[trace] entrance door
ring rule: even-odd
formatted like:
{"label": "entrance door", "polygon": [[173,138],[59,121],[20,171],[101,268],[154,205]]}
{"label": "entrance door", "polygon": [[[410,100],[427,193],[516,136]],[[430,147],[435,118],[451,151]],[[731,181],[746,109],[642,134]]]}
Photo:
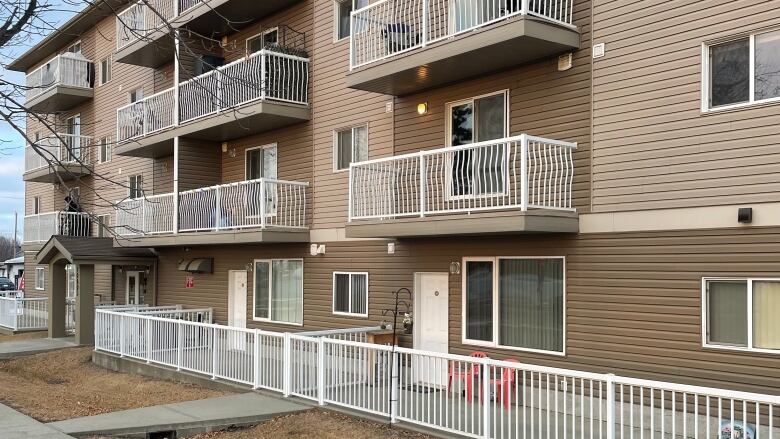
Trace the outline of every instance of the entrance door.
{"label": "entrance door", "polygon": [[[448,353],[448,320],[449,316],[448,295],[449,273],[415,273],[414,316],[414,349],[443,353]],[[442,360],[436,363],[435,370],[431,373],[429,364],[419,364],[414,367],[415,373],[415,381],[436,386],[445,386],[447,378],[447,362]]]}
{"label": "entrance door", "polygon": [[127,305],[137,305],[141,304],[141,296],[140,292],[141,288],[141,272],[135,271],[128,271],[126,274],[126,296],[125,300]]}
{"label": "entrance door", "polygon": [[247,272],[244,270],[231,270],[229,273],[229,307],[228,324],[232,327],[246,328],[247,321],[246,317],[247,313]]}

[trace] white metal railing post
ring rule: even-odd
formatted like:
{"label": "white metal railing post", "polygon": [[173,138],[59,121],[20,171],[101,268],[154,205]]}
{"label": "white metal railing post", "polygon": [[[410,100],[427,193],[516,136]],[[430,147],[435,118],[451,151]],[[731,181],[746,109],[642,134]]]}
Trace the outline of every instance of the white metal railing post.
{"label": "white metal railing post", "polygon": [[125,317],[122,313],[119,315],[120,331],[120,357],[124,357],[125,355],[126,333],[124,321]]}
{"label": "white metal railing post", "polygon": [[481,369],[480,374],[480,378],[482,381],[482,401],[483,405],[482,422],[483,426],[482,437],[487,439],[491,437],[490,424],[490,400],[491,396],[490,381],[490,368],[486,361],[481,361],[480,364]]}
{"label": "white metal railing post", "polygon": [[261,226],[262,230],[266,228],[267,213],[266,211],[267,207],[266,198],[266,181],[264,177],[260,181],[260,200]]}
{"label": "white metal railing post", "polygon": [[426,179],[425,156],[422,152],[419,156],[420,178],[420,192],[419,196],[420,200],[420,217],[424,217],[425,213],[426,199],[425,200]]}
{"label": "white metal railing post", "polygon": [[392,352],[390,371],[390,383],[391,387],[390,392],[391,397],[390,400],[390,415],[391,423],[396,423],[398,422],[397,418],[399,413],[400,397],[399,399],[400,375],[400,356],[398,352]]}
{"label": "white metal railing post", "polygon": [[261,84],[260,82],[261,90],[261,100],[265,100],[267,93],[266,86],[267,88],[266,73],[267,68],[266,63],[266,59],[267,55],[265,50],[263,50],[261,56],[260,54],[261,60]]}
{"label": "white metal railing post", "polygon": [[318,358],[317,365],[317,386],[318,403],[321,407],[325,404],[324,400],[325,388],[325,337],[319,337],[317,341],[317,350],[318,348],[317,357]]}
{"label": "white metal railing post", "polygon": [[606,408],[606,435],[607,439],[615,439],[615,374],[606,374],[606,389],[607,393]]}
{"label": "white metal railing post", "polygon": [[13,323],[12,321],[14,331],[18,330],[19,328],[19,314],[18,312],[19,298],[15,298],[13,301]]}
{"label": "white metal railing post", "polygon": [[222,214],[221,207],[221,187],[216,185],[215,192],[215,230],[218,231],[220,230],[220,226]]}
{"label": "white metal railing post", "polygon": [[527,211],[528,207],[529,186],[528,175],[528,165],[529,143],[528,138],[526,134],[522,134],[520,141],[521,154],[520,173],[521,211]]}
{"label": "white metal railing post", "polygon": [[260,334],[258,329],[254,329],[254,347],[253,351],[254,365],[253,369],[254,371],[253,389],[258,389],[260,386]]}
{"label": "white metal railing post", "polygon": [[146,323],[145,327],[146,347],[146,362],[148,365],[151,361],[151,356],[152,348],[151,350],[152,342],[151,319],[146,318],[148,319],[144,319]]}
{"label": "white metal railing post", "polygon": [[183,339],[184,341],[183,332],[183,325],[180,320],[177,324],[178,333],[177,331],[177,355],[176,370],[179,371],[181,370],[182,361],[183,357]]}
{"label": "white metal railing post", "polygon": [[[353,172],[355,168],[351,162],[350,166],[348,180],[348,222],[352,222],[353,204]],[[305,201],[304,204],[305,206]]]}
{"label": "white metal railing post", "polygon": [[423,0],[422,3],[423,10],[422,13],[422,33],[421,44],[423,48],[427,46],[428,34],[428,22],[429,4],[429,0]]}
{"label": "white metal railing post", "polygon": [[142,215],[141,220],[141,230],[142,234],[146,234],[147,233],[146,222],[146,200],[145,196],[142,195],[141,204],[141,211]]}
{"label": "white metal railing post", "polygon": [[291,361],[291,341],[289,332],[285,332],[284,335],[283,368],[283,396],[288,397],[290,396],[291,384],[291,370],[292,366]]}
{"label": "white metal railing post", "polygon": [[218,354],[218,342],[217,331],[216,327],[212,327],[212,374],[211,378],[216,379],[217,366],[218,358],[217,360]]}
{"label": "white metal railing post", "polygon": [[521,0],[521,14],[523,15],[527,15],[529,11],[529,6],[528,8],[529,2],[528,0]]}

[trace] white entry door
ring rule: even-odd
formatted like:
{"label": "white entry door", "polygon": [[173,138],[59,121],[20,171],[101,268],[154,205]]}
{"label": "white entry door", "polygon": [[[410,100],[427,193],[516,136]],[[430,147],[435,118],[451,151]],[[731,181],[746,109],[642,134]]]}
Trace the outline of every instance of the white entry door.
{"label": "white entry door", "polygon": [[246,316],[247,314],[247,272],[244,270],[231,270],[229,273],[229,307],[228,324],[232,327],[246,328],[247,322]]}
{"label": "white entry door", "polygon": [[[415,273],[414,316],[414,349],[443,353],[448,353],[448,327],[449,309],[448,291],[449,273]],[[437,360],[432,372],[430,363],[414,365],[415,375],[415,381],[425,385],[446,386],[447,380],[447,361]]]}
{"label": "white entry door", "polygon": [[141,273],[137,271],[128,271],[126,279],[126,293],[125,304],[130,305],[140,305]]}

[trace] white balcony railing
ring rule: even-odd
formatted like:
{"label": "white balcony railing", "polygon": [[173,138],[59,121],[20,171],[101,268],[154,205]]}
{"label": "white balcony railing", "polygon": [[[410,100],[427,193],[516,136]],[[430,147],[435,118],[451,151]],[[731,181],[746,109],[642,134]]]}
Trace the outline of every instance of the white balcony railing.
{"label": "white balcony railing", "polygon": [[48,317],[48,301],[47,297],[35,298],[7,297],[0,297],[0,327],[14,331],[47,329]]}
{"label": "white balcony railing", "polygon": [[352,12],[350,37],[351,49],[351,68],[355,68],[440,41],[514,16],[527,15],[537,17],[561,25],[572,27],[572,0],[382,0]]}
{"label": "white balcony railing", "polygon": [[91,164],[91,137],[59,133],[39,140],[35,147],[29,145],[25,149],[25,172],[29,172],[54,165],[61,164],[76,164],[87,165]]}
{"label": "white balcony railing", "polygon": [[146,39],[150,33],[167,25],[174,16],[174,2],[179,0],[142,0],[132,5],[117,15],[116,22],[116,38],[117,50],[120,50],[128,46],[137,41]]}
{"label": "white balcony railing", "polygon": [[84,58],[81,54],[71,53],[64,53],[57,56],[31,72],[26,77],[26,99],[28,101],[38,96],[50,88],[57,85],[89,89],[93,87],[93,74],[94,70],[92,62]]}
{"label": "white balcony railing", "polygon": [[[256,53],[179,84],[179,115],[180,123],[185,123],[202,117],[231,109],[247,103],[259,100],[270,100],[303,105],[308,105],[309,59],[268,50],[262,50]],[[175,104],[175,88],[171,88],[139,101],[117,109],[117,137],[120,142],[150,134],[176,125]]]}
{"label": "white balcony railing", "polygon": [[88,213],[78,212],[61,212],[50,212],[25,216],[24,221],[24,243],[46,242],[54,235],[85,237],[91,236],[91,221]]}
{"label": "white balcony railing", "polygon": [[[260,178],[261,179],[225,184],[181,192],[179,196],[179,232],[194,232],[262,228],[306,229],[307,225],[306,212],[306,191],[309,183],[294,182]],[[120,201],[116,209],[118,234],[126,236],[162,234],[173,233],[174,224],[173,193]]]}
{"label": "white balcony railing", "polygon": [[355,163],[350,166],[349,219],[387,219],[397,217],[468,213],[481,211],[537,208],[573,211],[572,190],[574,172],[573,153],[577,144],[524,135],[453,147],[444,148]]}

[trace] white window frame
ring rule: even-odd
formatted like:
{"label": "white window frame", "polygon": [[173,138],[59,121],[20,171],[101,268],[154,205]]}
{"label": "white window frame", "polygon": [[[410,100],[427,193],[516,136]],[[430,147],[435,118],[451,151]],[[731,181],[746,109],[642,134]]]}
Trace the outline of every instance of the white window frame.
{"label": "white window frame", "polygon": [[[254,259],[252,267],[252,320],[254,321],[301,327],[303,326],[303,321],[305,317],[304,291],[303,282],[305,274],[305,266],[304,259],[300,258],[276,258],[274,259]],[[278,321],[271,318],[272,312],[272,298],[273,292],[272,288],[273,282],[273,261],[301,261],[301,268],[302,278],[300,295],[301,301],[301,308],[302,323]],[[256,287],[254,283],[256,265],[258,262],[269,263],[269,283],[268,312],[269,318],[256,317],[256,304],[257,302]]]}
{"label": "white window frame", "polygon": [[[141,102],[146,97],[145,94],[143,87],[137,87],[127,92],[128,99],[128,103],[134,103]],[[139,90],[141,95],[140,97],[141,98],[134,101],[132,97],[134,93],[138,94]]]}
{"label": "white window frame", "polygon": [[246,56],[250,56],[253,52],[250,51],[250,42],[258,38],[262,38],[266,35],[273,32],[277,32],[277,42],[279,37],[279,30],[278,26],[266,29],[247,38],[246,37],[245,44],[245,52]]}
{"label": "white window frame", "polygon": [[[106,136],[99,139],[98,148],[99,146],[98,157],[98,161],[102,164],[111,162],[113,153],[112,148],[111,142],[111,138]],[[104,157],[103,153],[103,147],[105,141],[105,151],[106,153]]]}
{"label": "white window frame", "polygon": [[[143,174],[136,174],[128,176],[128,198],[133,199],[144,198],[143,178]],[[133,193],[133,185],[131,180],[136,179],[136,191],[140,191],[140,196],[135,198],[132,197]],[[137,183],[140,178],[140,185]]]}
{"label": "white window frame", "polygon": [[96,220],[95,224],[97,229],[96,232],[98,237],[107,237],[108,230],[107,230],[110,226],[110,214],[102,214],[96,216]]}
{"label": "white window frame", "polygon": [[[497,348],[497,349],[517,351],[565,357],[567,349],[567,299],[566,256],[490,256],[488,257],[466,257],[462,258],[461,291],[462,306],[461,311],[461,344],[475,346]],[[498,261],[502,259],[519,259],[524,260],[557,259],[562,260],[562,298],[563,304],[562,329],[562,351],[555,351],[500,345],[499,340],[499,296]],[[467,264],[470,261],[493,262],[493,290],[492,341],[472,340],[467,338],[466,314],[467,296],[466,284],[467,280]]]}
{"label": "white window frame", "polygon": [[[763,353],[772,354],[780,354],[780,349],[775,350],[762,348],[757,348],[753,346],[753,283],[757,281],[776,282],[780,282],[780,278],[762,277],[703,277],[701,283],[701,330],[702,344],[703,348],[734,351]],[[709,343],[708,338],[708,322],[707,318],[709,309],[709,305],[707,293],[707,282],[746,282],[747,286],[746,290],[747,298],[747,347]]]}
{"label": "white window frame", "polygon": [[[749,34],[741,34],[702,43],[701,50],[701,113],[707,113],[730,110],[759,105],[776,103],[780,102],[780,96],[766,99],[755,100],[755,37],[758,35],[780,31],[780,28],[757,31]],[[749,100],[745,102],[724,105],[716,107],[710,107],[710,80],[709,49],[710,47],[743,39],[749,38]]]}
{"label": "white window frame", "polygon": [[[71,44],[67,46],[67,47],[64,52],[65,53],[83,54],[83,49],[82,40],[79,39]],[[78,46],[78,51],[76,52],[71,51],[71,49],[75,47]]]}
{"label": "white window frame", "polygon": [[37,215],[41,213],[41,197],[39,196],[34,196],[33,199],[33,214]]}
{"label": "white window frame", "polygon": [[[355,130],[361,128],[365,128],[366,136],[366,161],[370,160],[369,126],[368,122],[349,126],[347,126],[333,130],[332,134],[333,152],[333,162],[332,164],[334,173],[344,172],[348,172],[351,166],[341,169],[338,168],[339,156],[339,133],[344,131],[351,130],[352,134],[352,159],[355,157]],[[350,165],[357,162],[351,160]]]}
{"label": "white window frame", "polygon": [[[369,272],[341,271],[334,271],[332,275],[332,313],[335,315],[354,317],[368,318],[369,298]],[[365,289],[366,293],[365,295],[366,313],[360,313],[336,311],[335,307],[336,303],[336,281],[337,275],[349,275],[348,304],[348,309],[352,310],[352,276],[365,276]]]}
{"label": "white window frame", "polygon": [[[35,273],[34,286],[36,291],[41,291],[45,290],[45,267],[37,266],[35,268]],[[40,279],[40,284],[43,286],[39,286],[39,281]]]}
{"label": "white window frame", "polygon": [[[111,82],[112,76],[113,75],[112,60],[113,56],[110,55],[102,59],[101,59],[99,63],[98,86],[102,86],[107,84]],[[105,82],[103,81],[103,77],[107,71],[108,73],[107,78]],[[107,68],[104,68],[104,61],[106,64]]]}
{"label": "white window frame", "polygon": [[[278,170],[279,152],[278,144],[279,143],[276,142],[263,145],[247,148],[246,148],[244,152],[244,162],[245,182],[250,180],[248,173],[247,165],[248,161],[248,157],[251,151],[263,149],[270,149],[275,148],[277,154],[276,173],[276,177],[273,179],[278,179],[279,175],[278,176],[279,168]],[[260,178],[272,179],[270,177],[264,176]]]}

